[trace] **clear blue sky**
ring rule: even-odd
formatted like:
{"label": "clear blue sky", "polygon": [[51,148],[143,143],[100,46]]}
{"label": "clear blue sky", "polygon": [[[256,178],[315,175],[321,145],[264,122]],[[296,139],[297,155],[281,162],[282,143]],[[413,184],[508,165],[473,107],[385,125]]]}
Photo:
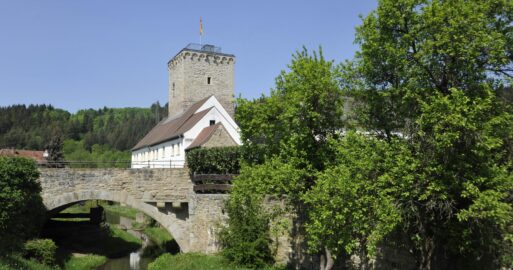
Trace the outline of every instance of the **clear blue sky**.
{"label": "clear blue sky", "polygon": [[377,4],[377,0],[289,1],[233,1],[107,0],[0,0],[0,106],[15,104],[49,104],[74,112],[83,108],[118,107],[146,107],[158,100],[164,105],[167,101],[167,61],[190,42],[199,42],[199,17],[203,18],[204,34],[203,42],[220,46],[224,52],[236,55],[235,93],[251,99],[267,93],[273,87],[275,78],[290,62],[292,54],[303,46],[313,50],[322,45],[325,56],[338,62],[352,58],[357,47],[354,43],[355,26],[361,23],[359,16],[368,14]]}

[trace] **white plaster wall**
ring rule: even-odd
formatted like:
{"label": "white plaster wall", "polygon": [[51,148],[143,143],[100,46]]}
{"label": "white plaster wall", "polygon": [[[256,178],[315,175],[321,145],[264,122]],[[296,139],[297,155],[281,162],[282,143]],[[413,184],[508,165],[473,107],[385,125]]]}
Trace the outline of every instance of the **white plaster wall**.
{"label": "white plaster wall", "polygon": [[[149,147],[139,149],[132,152],[132,159],[131,168],[183,168],[185,163],[185,153],[183,145],[183,138],[178,138],[165,142]],[[156,150],[157,156],[149,154]],[[178,153],[176,153],[177,146],[179,149]]]}

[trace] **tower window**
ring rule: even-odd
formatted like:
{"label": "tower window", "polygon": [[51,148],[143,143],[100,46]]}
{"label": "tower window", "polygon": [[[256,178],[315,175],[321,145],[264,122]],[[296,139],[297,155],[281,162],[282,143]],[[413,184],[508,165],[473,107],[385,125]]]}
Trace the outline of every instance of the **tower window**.
{"label": "tower window", "polygon": [[210,126],[215,125],[215,120],[210,120]]}
{"label": "tower window", "polygon": [[210,85],[211,83],[211,77],[207,77],[207,84]]}
{"label": "tower window", "polygon": [[175,84],[173,81],[172,86],[172,96],[175,97]]}

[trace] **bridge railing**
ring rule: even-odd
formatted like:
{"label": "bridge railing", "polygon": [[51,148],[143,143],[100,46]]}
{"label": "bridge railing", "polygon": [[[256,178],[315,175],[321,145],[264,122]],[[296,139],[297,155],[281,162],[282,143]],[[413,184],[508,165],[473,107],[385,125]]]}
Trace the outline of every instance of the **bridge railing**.
{"label": "bridge railing", "polygon": [[184,161],[147,161],[143,162],[121,161],[60,161],[58,162],[48,162],[37,164],[41,167],[54,168],[184,168]]}
{"label": "bridge railing", "polygon": [[63,161],[53,162],[49,161],[44,163],[39,164],[40,167],[55,168],[131,168],[131,161]]}

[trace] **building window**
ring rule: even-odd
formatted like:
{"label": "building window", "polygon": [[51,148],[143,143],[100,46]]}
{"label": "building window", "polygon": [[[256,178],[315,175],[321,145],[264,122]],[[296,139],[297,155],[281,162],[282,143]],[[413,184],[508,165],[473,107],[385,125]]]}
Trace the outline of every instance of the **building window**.
{"label": "building window", "polygon": [[172,145],[171,148],[171,156],[174,156],[174,145]]}
{"label": "building window", "polygon": [[165,158],[165,147],[162,147],[162,153],[161,157],[164,158]]}
{"label": "building window", "polygon": [[215,125],[215,120],[210,120],[210,126]]}
{"label": "building window", "polygon": [[172,96],[175,97],[175,84],[173,81],[172,86]]}
{"label": "building window", "polygon": [[211,77],[207,77],[207,84],[210,85],[211,83]]}

